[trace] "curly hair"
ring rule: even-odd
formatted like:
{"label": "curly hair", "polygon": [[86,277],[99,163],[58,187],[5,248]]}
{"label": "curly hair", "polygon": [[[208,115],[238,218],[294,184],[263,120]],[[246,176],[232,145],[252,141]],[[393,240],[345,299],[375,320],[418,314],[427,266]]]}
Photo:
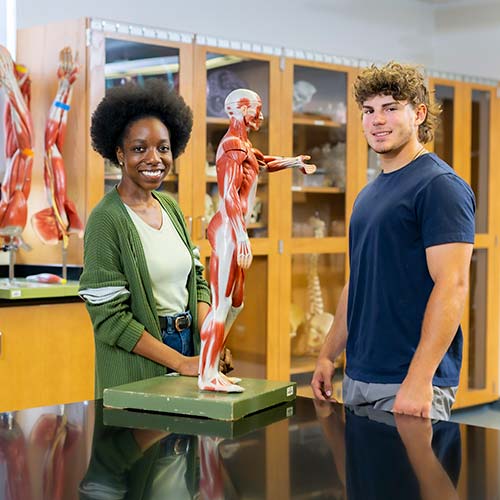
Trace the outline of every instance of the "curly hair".
{"label": "curly hair", "polygon": [[423,104],[427,106],[427,114],[425,120],[419,125],[418,140],[424,144],[432,141],[435,129],[439,121],[441,109],[428,90],[425,84],[424,77],[416,66],[401,64],[394,62],[390,62],[380,67],[373,65],[361,72],[357,77],[353,86],[354,97],[360,108],[366,100],[377,95],[390,95],[397,101],[408,100],[414,107]]}
{"label": "curly hair", "polygon": [[122,146],[124,136],[131,124],[139,119],[150,116],[157,117],[167,128],[169,132],[173,159],[177,158],[184,150],[190,137],[193,120],[192,111],[181,96],[169,88],[166,82],[159,79],[151,79],[146,81],[143,87],[132,83],[107,90],[106,95],[98,105],[92,116],[90,131],[93,148],[104,158],[116,164],[117,160],[116,151],[117,146]]}

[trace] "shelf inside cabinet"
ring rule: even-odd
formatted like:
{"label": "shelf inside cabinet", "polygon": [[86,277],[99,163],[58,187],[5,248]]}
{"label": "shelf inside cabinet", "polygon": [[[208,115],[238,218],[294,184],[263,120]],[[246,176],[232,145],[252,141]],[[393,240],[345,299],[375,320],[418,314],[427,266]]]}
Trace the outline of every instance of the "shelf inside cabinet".
{"label": "shelf inside cabinet", "polygon": [[345,194],[345,190],[337,187],[319,186],[292,186],[292,192],[303,193],[311,193],[332,194]]}
{"label": "shelf inside cabinet", "polygon": [[[106,173],[104,177],[105,180],[121,180],[122,176],[121,173]],[[162,182],[177,182],[179,177],[175,174],[168,174]]]}
{"label": "shelf inside cabinet", "polygon": [[107,180],[120,180],[122,176],[122,174],[120,173],[106,173],[104,177],[106,181]]}
{"label": "shelf inside cabinet", "polygon": [[339,122],[332,120],[329,116],[314,115],[310,115],[294,114],[293,119],[293,124],[298,125],[320,126],[325,127],[330,127],[339,128],[345,125]]}
{"label": "shelf inside cabinet", "polygon": [[[267,184],[269,182],[268,181],[267,177],[261,174],[258,179],[258,181],[257,181],[259,185]],[[209,183],[217,183],[217,178],[216,176],[208,175],[206,177],[206,182]]]}
{"label": "shelf inside cabinet", "polygon": [[247,229],[259,229],[267,227],[267,226],[265,223],[261,222],[257,222],[255,223],[250,223],[246,225]]}
{"label": "shelf inside cabinet", "polygon": [[317,356],[292,356],[291,363],[290,374],[296,374],[313,372],[314,371],[317,359]]}
{"label": "shelf inside cabinet", "polygon": [[229,122],[229,118],[219,117],[207,116],[206,118],[206,122],[207,124],[211,124],[229,126],[230,120]]}

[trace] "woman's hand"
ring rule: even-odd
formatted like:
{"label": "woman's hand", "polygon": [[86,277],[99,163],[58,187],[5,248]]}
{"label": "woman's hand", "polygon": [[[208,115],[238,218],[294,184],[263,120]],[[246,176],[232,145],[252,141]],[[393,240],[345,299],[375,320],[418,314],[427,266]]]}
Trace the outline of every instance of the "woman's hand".
{"label": "woman's hand", "polygon": [[231,351],[227,348],[223,348],[223,349],[220,356],[219,367],[219,371],[223,373],[223,374],[227,374],[228,373],[234,369]]}
{"label": "woman's hand", "polygon": [[177,372],[182,375],[191,376],[198,376],[199,366],[199,356],[188,357],[186,356],[182,356],[182,359],[177,369]]}

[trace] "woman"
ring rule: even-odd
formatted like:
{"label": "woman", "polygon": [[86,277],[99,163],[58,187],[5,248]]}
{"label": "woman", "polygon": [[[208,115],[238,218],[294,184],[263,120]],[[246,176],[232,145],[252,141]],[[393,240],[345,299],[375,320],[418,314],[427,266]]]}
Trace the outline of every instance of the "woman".
{"label": "woman", "polygon": [[209,308],[210,290],[202,275],[203,268],[186,229],[183,215],[177,203],[168,195],[156,191],[171,169],[174,159],[182,153],[189,139],[192,126],[192,113],[181,97],[159,80],[147,81],[144,88],[134,85],[111,88],[92,115],[91,136],[94,149],[104,157],[121,168],[122,178],[117,187],[105,196],[90,214],[84,236],[84,268],[80,282],[80,294],[85,300],[94,326],[96,349],[96,397],[100,399],[104,388],[165,374],[168,370],[194,376],[198,374],[199,330]]}

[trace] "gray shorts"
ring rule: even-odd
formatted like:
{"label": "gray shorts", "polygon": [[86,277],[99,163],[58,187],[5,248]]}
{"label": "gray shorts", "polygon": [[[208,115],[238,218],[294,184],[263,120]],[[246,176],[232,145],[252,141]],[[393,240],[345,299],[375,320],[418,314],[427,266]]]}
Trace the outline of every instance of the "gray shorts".
{"label": "gray shorts", "polygon": [[[376,410],[391,411],[393,407],[396,396],[401,384],[390,384],[368,383],[354,380],[344,374],[342,391],[343,397],[343,403],[348,406],[370,406]],[[433,398],[430,419],[449,420],[452,406],[455,400],[455,396],[457,391],[457,387],[441,387],[433,386]]]}

